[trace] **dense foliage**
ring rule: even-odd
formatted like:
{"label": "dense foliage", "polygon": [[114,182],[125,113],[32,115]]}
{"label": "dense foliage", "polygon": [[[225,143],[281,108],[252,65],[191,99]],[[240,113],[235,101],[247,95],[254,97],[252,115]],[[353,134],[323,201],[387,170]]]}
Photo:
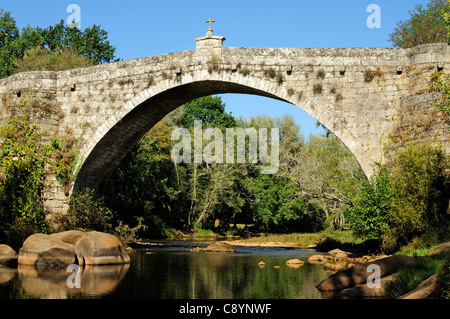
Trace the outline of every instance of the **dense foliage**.
{"label": "dense foliage", "polygon": [[[329,227],[345,227],[344,213],[352,204],[359,182],[364,175],[352,154],[333,134],[312,137],[306,143],[292,117],[274,118],[259,116],[246,120],[242,119],[236,120],[226,112],[220,97],[208,96],[188,103],[170,114],[154,127],[125,158],[113,176],[111,189],[106,201],[118,214],[117,219],[130,224],[136,223],[135,216],[142,216],[149,227],[147,235],[163,235],[169,227],[187,231],[200,227],[223,231],[232,229],[238,224],[252,225],[254,231],[290,232],[314,231]],[[267,128],[270,136],[270,129],[276,127],[280,132],[280,167],[276,175],[261,174],[260,163],[204,163],[173,163],[170,154],[175,142],[171,138],[172,131],[178,127],[193,128],[194,120],[202,120],[204,128],[215,126],[221,129],[234,128]]]}
{"label": "dense foliage", "polygon": [[425,7],[421,4],[417,5],[414,10],[410,12],[410,18],[405,21],[400,21],[394,31],[390,36],[390,40],[395,47],[406,48],[410,48],[418,45],[430,43],[448,43],[448,25],[444,17],[450,13],[450,8],[447,0],[432,0]]}
{"label": "dense foliage", "polygon": [[[12,119],[0,127],[0,243],[6,243],[17,250],[29,235],[38,232],[47,233],[52,229],[46,222],[42,195],[45,175],[53,171],[67,194],[74,176],[74,166],[77,156],[76,140],[69,132],[52,137],[43,132],[30,120],[25,103],[22,99],[23,109],[22,115]],[[109,44],[106,31],[94,26],[83,31],[65,26],[63,21],[53,26],[43,29],[39,27],[26,27],[20,32],[11,13],[0,10],[0,77],[6,77],[14,73],[29,71],[59,71],[113,61],[115,48]],[[92,194],[81,194],[71,203],[72,211],[87,212],[87,208],[95,209],[97,214],[101,214],[100,219],[105,218],[108,212],[96,198],[89,199]],[[93,219],[79,223],[82,227],[89,224],[104,225]],[[80,214],[80,221],[84,216],[93,217],[88,214]],[[31,101],[33,107],[37,105]]]}
{"label": "dense foliage", "polygon": [[376,175],[372,177],[370,183],[364,182],[359,198],[350,212],[352,227],[355,235],[367,239],[380,239],[383,249],[390,252],[395,251],[403,245],[418,237],[426,237],[426,245],[432,246],[443,240],[448,240],[450,222],[447,212],[450,191],[449,186],[450,178],[449,174],[450,168],[449,158],[441,148],[426,144],[409,144],[397,152],[390,162],[383,166]]}
{"label": "dense foliage", "polygon": [[39,46],[29,50],[22,59],[17,60],[14,67],[13,74],[18,73],[32,71],[60,71],[92,66],[95,64],[88,57],[80,55],[76,49],[70,48],[65,46],[55,51]]}
{"label": "dense foliage", "polygon": [[[46,67],[51,67],[45,70],[54,70],[51,61],[60,59],[59,55],[70,54],[69,52],[77,52],[79,56],[84,57],[93,64],[98,64],[112,62],[117,59],[114,55],[116,48],[109,43],[108,37],[108,33],[99,26],[95,25],[84,30],[83,31],[67,25],[62,21],[52,26],[45,28],[27,26],[20,32],[13,17],[10,12],[6,12],[0,9],[0,78],[7,77],[13,73],[17,63],[19,66],[19,70],[41,70]],[[73,63],[75,67],[79,65],[85,66],[86,61],[77,57]],[[34,61],[39,61],[43,59],[47,61],[43,66],[30,65]],[[64,70],[71,66],[66,60]],[[24,57],[27,52],[28,54],[24,61],[18,62]],[[59,54],[50,55],[50,52],[55,52]],[[33,49],[41,47],[47,50],[38,49],[33,50]],[[42,55],[47,56],[43,58]]]}
{"label": "dense foliage", "polygon": [[50,154],[50,148],[43,146],[41,142],[42,136],[38,129],[29,119],[25,112],[25,119],[12,119],[4,126],[0,127],[0,242],[9,244],[13,247],[19,247],[24,238],[36,232],[48,232],[48,227],[45,221],[45,217],[41,198],[42,184],[45,163]]}

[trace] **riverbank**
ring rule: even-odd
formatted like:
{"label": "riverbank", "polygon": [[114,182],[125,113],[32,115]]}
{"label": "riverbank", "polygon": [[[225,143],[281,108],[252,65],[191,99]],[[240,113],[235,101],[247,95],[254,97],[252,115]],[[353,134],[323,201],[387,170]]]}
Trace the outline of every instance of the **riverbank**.
{"label": "riverbank", "polygon": [[228,241],[233,245],[238,246],[265,247],[288,247],[308,249],[311,248],[318,249],[322,248],[326,249],[329,248],[333,249],[339,247],[330,247],[336,245],[349,247],[361,244],[362,242],[353,238],[351,232],[352,231],[322,231],[324,232],[312,233],[303,233],[281,234],[262,234],[248,238]]}

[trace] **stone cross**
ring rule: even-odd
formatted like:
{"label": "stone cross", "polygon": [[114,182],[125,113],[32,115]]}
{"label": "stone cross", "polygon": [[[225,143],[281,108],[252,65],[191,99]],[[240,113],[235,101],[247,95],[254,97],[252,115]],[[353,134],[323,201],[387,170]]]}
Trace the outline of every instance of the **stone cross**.
{"label": "stone cross", "polygon": [[213,35],[212,24],[213,23],[215,23],[215,19],[214,21],[210,16],[209,20],[206,21],[206,23],[209,23],[209,29],[207,31],[207,35]]}

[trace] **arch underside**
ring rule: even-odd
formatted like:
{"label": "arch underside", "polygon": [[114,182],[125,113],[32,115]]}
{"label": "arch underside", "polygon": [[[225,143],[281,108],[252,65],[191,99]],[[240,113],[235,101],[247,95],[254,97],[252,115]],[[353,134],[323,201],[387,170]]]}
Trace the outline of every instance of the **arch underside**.
{"label": "arch underside", "polygon": [[148,99],[136,107],[111,128],[96,145],[83,163],[76,180],[74,187],[75,192],[79,188],[88,187],[93,188],[98,190],[103,188],[121,161],[134,145],[140,141],[145,134],[165,116],[173,110],[190,101],[204,96],[229,93],[247,94],[263,96],[283,101],[289,103],[290,102],[272,94],[247,86],[235,83],[209,80],[205,80],[186,84],[175,87],[162,92]]}

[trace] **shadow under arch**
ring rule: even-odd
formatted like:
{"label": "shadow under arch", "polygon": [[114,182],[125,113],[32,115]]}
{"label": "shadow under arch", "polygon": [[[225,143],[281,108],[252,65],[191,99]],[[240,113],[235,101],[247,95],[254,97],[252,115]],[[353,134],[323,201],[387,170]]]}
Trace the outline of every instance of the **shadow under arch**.
{"label": "shadow under arch", "polygon": [[[332,115],[326,112],[326,105],[316,112],[319,109],[311,99],[305,99],[301,100],[289,93],[286,88],[276,83],[258,78],[255,86],[255,79],[247,75],[244,82],[241,75],[234,78],[193,80],[183,83],[179,83],[175,80],[165,80],[156,93],[154,88],[145,90],[126,103],[124,107],[111,117],[100,127],[96,131],[89,143],[82,151],[82,159],[79,164],[77,176],[72,188],[72,192],[87,186],[98,191],[103,190],[110,177],[125,156],[142,137],[167,114],[180,106],[203,96],[231,93],[256,95],[276,99],[298,107],[329,128],[332,123]],[[339,132],[335,132],[331,129],[343,142],[351,150],[350,144],[354,143],[352,134],[342,134],[345,128]]]}

